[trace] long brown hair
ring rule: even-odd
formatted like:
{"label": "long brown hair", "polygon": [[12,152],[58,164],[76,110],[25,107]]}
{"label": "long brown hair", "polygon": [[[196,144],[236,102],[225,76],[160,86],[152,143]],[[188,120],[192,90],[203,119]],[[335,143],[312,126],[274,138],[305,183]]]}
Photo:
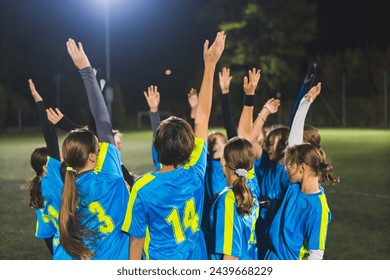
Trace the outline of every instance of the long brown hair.
{"label": "long brown hair", "polygon": [[[226,165],[230,170],[235,171],[239,169],[244,169],[248,171],[253,168],[255,156],[254,150],[251,143],[247,140],[243,138],[238,137],[234,137],[228,140],[224,148],[224,154],[223,156],[226,162]],[[238,177],[233,183],[233,191],[235,195],[235,198],[239,215],[243,216],[244,215],[250,214],[253,203],[253,198],[252,193],[248,188],[246,176],[242,176],[238,175]]]}
{"label": "long brown hair", "polygon": [[90,152],[97,154],[96,145],[97,147],[97,140],[93,133],[85,129],[79,129],[69,133],[65,139],[62,146],[62,152],[65,164],[67,167],[64,182],[59,218],[59,226],[61,239],[61,243],[65,250],[71,255],[79,259],[90,259],[94,256],[94,252],[84,244],[84,239],[92,236],[94,233],[82,226],[76,211],[79,203],[78,193],[76,183],[76,177],[78,173],[78,170],[82,169],[87,163]]}
{"label": "long brown hair", "polygon": [[44,207],[44,199],[42,195],[41,182],[42,175],[44,170],[42,166],[46,165],[48,153],[46,147],[37,147],[31,155],[30,160],[31,167],[32,167],[36,174],[29,183],[28,187],[30,195],[29,204],[30,207],[35,209]]}

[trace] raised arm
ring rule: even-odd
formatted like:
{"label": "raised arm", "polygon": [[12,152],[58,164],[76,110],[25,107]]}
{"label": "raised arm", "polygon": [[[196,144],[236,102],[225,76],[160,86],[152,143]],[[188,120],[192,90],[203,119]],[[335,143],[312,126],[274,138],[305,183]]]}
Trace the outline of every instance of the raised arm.
{"label": "raised arm", "polygon": [[158,87],[152,85],[148,87],[148,92],[144,91],[144,95],[148,104],[149,108],[149,111],[148,111],[152,129],[153,133],[153,140],[155,137],[155,135],[158,127],[160,123],[160,117],[158,108],[160,101],[160,94],[158,90]]}
{"label": "raised arm", "polygon": [[115,145],[109,113],[102,93],[99,85],[96,79],[94,71],[90,64],[89,60],[84,51],[81,43],[76,44],[73,39],[69,39],[66,44],[68,52],[73,61],[75,65],[79,70],[84,82],[85,87],[91,112],[93,116],[94,120],[96,124],[96,130],[97,136],[100,142],[107,142]]}
{"label": "raised arm", "polygon": [[269,115],[277,112],[280,105],[280,100],[278,99],[272,98],[267,101],[258,115],[253,125],[251,134],[250,139],[255,151],[256,159],[259,159],[262,153],[263,149],[263,148],[258,141],[258,139],[259,135],[263,133],[262,130],[265,123]]}
{"label": "raised arm", "polygon": [[226,36],[223,31],[217,33],[214,43],[209,47],[209,42],[207,39],[204,44],[203,56],[204,60],[204,70],[202,82],[198,98],[198,103],[196,111],[195,120],[195,137],[201,138],[207,141],[208,133],[208,126],[211,110],[212,101],[213,83],[216,65],[220,58],[224,49]]}
{"label": "raised arm", "polygon": [[41,126],[42,131],[45,141],[47,147],[48,155],[53,158],[60,160],[60,155],[58,141],[58,137],[54,126],[49,121],[46,114],[46,109],[42,98],[39,93],[38,93],[32,80],[29,78],[29,85],[32,96],[34,99],[37,108]]}
{"label": "raised arm", "polygon": [[255,93],[256,88],[260,79],[261,74],[259,69],[254,68],[248,71],[249,79],[246,75],[243,80],[243,87],[245,94],[243,107],[239,122],[238,129],[238,136],[246,139],[250,141],[251,134],[253,122],[253,113]]}
{"label": "raised arm", "polygon": [[75,129],[83,127],[79,125],[74,123],[64,115],[63,114],[58,108],[52,109],[54,108],[48,108],[47,110],[46,108],[47,117],[50,122],[58,128],[64,131],[68,132]]}
{"label": "raised arm", "polygon": [[301,101],[303,98],[309,91],[314,85],[316,79],[317,71],[317,63],[313,63],[309,65],[308,70],[302,84],[301,88],[299,92],[290,117],[290,128],[292,125],[292,123]]}
{"label": "raised arm", "polygon": [[293,119],[288,140],[288,147],[291,147],[295,145],[303,144],[303,139],[305,119],[311,104],[316,98],[320,94],[321,88],[321,83],[316,84],[318,85],[313,86],[305,96],[301,100],[298,108]]}
{"label": "raised arm", "polygon": [[221,91],[221,100],[222,114],[224,126],[228,139],[237,136],[237,131],[235,123],[234,123],[232,114],[231,109],[230,98],[229,94],[230,90],[230,84],[233,77],[230,74],[230,69],[225,67],[223,67],[221,72],[219,72],[219,83]]}
{"label": "raised arm", "polygon": [[196,89],[192,87],[187,95],[188,102],[191,110],[190,113],[190,119],[191,123],[190,123],[192,128],[194,128],[194,123],[196,111],[196,109],[198,102],[198,93]]}

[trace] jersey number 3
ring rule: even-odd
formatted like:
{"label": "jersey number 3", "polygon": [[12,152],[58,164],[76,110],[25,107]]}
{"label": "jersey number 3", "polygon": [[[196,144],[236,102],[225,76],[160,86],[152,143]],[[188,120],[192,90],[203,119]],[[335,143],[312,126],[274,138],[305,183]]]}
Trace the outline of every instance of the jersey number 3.
{"label": "jersey number 3", "polygon": [[196,208],[195,204],[194,199],[191,199],[187,201],[186,200],[182,222],[179,216],[179,212],[177,208],[173,208],[169,215],[166,218],[167,223],[172,226],[176,242],[179,244],[185,240],[185,236],[184,231],[190,228],[193,233],[197,232],[199,228],[199,223],[198,225],[199,217],[196,212]]}

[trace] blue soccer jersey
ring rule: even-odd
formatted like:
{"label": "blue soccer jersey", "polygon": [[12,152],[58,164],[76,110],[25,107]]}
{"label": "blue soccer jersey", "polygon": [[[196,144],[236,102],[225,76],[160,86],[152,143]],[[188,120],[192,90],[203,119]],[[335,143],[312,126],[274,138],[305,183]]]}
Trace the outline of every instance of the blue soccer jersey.
{"label": "blue soccer jersey", "polygon": [[187,164],[174,170],[164,173],[150,172],[137,179],[132,190],[124,224],[122,229],[136,238],[145,238],[143,253],[143,259],[152,259],[156,260],[173,259],[187,260],[192,259],[207,259],[205,242],[201,228],[201,223],[204,199],[204,178],[206,166],[207,144],[203,139],[195,138],[195,147]]}
{"label": "blue soccer jersey", "polygon": [[225,187],[227,183],[225,176],[223,172],[221,163],[219,159],[213,159],[208,155],[207,161],[207,165],[205,177],[205,195],[203,212],[202,225],[202,229],[205,237],[207,249],[208,253],[211,246],[210,229],[209,219],[210,213],[210,209],[216,197]]}
{"label": "blue soccer jersey", "polygon": [[262,197],[270,201],[270,204],[268,208],[261,208],[256,230],[259,253],[259,259],[263,259],[265,254],[269,247],[269,229],[273,219],[282,201],[290,182],[287,172],[284,169],[285,164],[279,164],[270,160],[268,155],[264,150],[260,158],[261,159],[255,161],[255,171],[259,187],[259,191]]}
{"label": "blue soccer jersey", "polygon": [[326,197],[322,187],[320,192],[313,194],[306,194],[301,191],[301,187],[299,183],[295,183],[290,185],[280,208],[271,225],[270,231],[271,249],[268,250],[265,258],[271,260],[281,259],[282,260],[295,260],[308,258],[308,250],[324,250],[326,241],[328,225],[331,220],[331,212],[328,206]]}
{"label": "blue soccer jersey", "polygon": [[59,251],[61,251],[60,245],[60,241],[58,221],[63,186],[63,182],[60,171],[61,162],[55,158],[49,157],[46,165],[47,169],[46,175],[42,179],[41,185],[42,191],[42,195],[45,200],[45,206],[43,210],[44,219],[45,223],[45,227],[52,231],[53,241],[52,240],[53,248],[53,259],[56,259]]}
{"label": "blue soccer jersey", "polygon": [[[125,215],[126,209],[130,194],[123,178],[120,160],[120,154],[118,150],[114,145],[105,142],[100,144],[100,150],[97,162],[97,166],[94,170],[88,171],[78,176],[76,182],[79,198],[79,206],[77,210],[77,214],[82,225],[97,234],[90,239],[85,239],[84,242],[95,254],[94,259],[128,260],[129,256],[129,252],[130,236],[121,230]],[[66,255],[62,255],[64,259],[67,259]]]}
{"label": "blue soccer jersey", "polygon": [[259,214],[259,209],[257,200],[254,197],[254,204],[249,215],[240,216],[238,212],[234,193],[232,187],[226,187],[219,195],[212,206],[210,214],[210,220],[213,243],[211,250],[211,259],[216,260],[223,259],[224,255],[234,256],[241,260],[256,260],[258,259],[255,229],[256,221]]}

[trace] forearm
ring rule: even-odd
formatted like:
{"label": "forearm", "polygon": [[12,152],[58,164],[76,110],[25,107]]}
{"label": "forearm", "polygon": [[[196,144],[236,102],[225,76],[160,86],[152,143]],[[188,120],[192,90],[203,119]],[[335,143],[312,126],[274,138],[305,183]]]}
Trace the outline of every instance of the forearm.
{"label": "forearm", "polygon": [[36,102],[36,108],[37,108],[41,126],[42,132],[44,137],[48,152],[48,155],[58,160],[60,159],[58,140],[58,137],[56,133],[54,125],[48,120],[45,107],[43,101],[38,101],[40,102]]}
{"label": "forearm", "polygon": [[224,126],[227,134],[228,139],[237,136],[237,130],[234,123],[233,118],[231,111],[231,109],[230,98],[228,94],[221,94],[222,113]]}
{"label": "forearm", "polygon": [[212,99],[213,85],[213,81],[215,69],[215,65],[206,63],[205,66],[203,78],[198,98],[198,104],[196,109],[195,122],[195,136],[200,138],[207,139],[208,133],[208,124],[211,111]]}
{"label": "forearm", "polygon": [[145,238],[137,238],[131,237],[130,246],[130,260],[141,260],[142,258],[142,254],[144,243]]}
{"label": "forearm", "polygon": [[89,66],[80,70],[80,73],[83,79],[83,80],[87,94],[90,109],[96,124],[96,130],[97,136],[100,142],[107,142],[113,144],[115,144],[114,138],[112,132],[112,127],[110,118],[109,113],[99,86],[91,66]]}
{"label": "forearm", "polygon": [[253,125],[251,133],[250,140],[255,150],[256,158],[257,159],[259,159],[263,151],[263,150],[262,146],[258,143],[258,138],[260,134],[263,134],[263,128],[269,114],[267,110],[268,109],[263,108],[258,115]]}
{"label": "forearm", "polygon": [[75,129],[77,129],[83,127],[79,125],[74,123],[65,116],[63,116],[58,122],[55,126],[60,129],[64,131],[68,132]]}
{"label": "forearm", "polygon": [[303,139],[304,129],[305,119],[309,109],[312,102],[312,101],[303,98],[301,101],[297,110],[291,126],[288,141],[288,147],[292,147],[292,146],[301,144],[303,143]]}
{"label": "forearm", "polygon": [[159,111],[154,112],[150,111],[149,112],[149,119],[150,117],[151,126],[153,133],[153,138],[154,140],[157,129],[160,124],[160,118]]}
{"label": "forearm", "polygon": [[242,113],[240,117],[239,123],[237,131],[239,136],[248,140],[252,139],[251,138],[251,134],[253,119],[253,106],[244,106],[243,109]]}

